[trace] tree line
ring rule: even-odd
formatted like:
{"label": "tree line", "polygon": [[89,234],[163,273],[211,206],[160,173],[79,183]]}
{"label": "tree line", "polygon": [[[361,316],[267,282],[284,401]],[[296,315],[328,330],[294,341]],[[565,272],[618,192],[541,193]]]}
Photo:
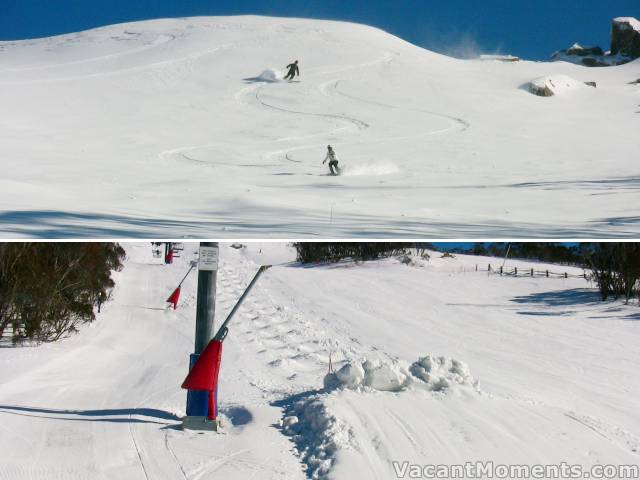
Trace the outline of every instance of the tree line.
{"label": "tree line", "polygon": [[95,320],[95,309],[108,299],[114,284],[111,273],[121,269],[125,253],[121,246],[115,243],[83,243],[23,242],[19,243],[0,243],[0,337],[11,326],[14,344],[30,340],[42,342],[54,341],[77,331],[78,325]]}
{"label": "tree line", "polygon": [[304,263],[333,262],[337,262],[343,259],[350,258],[363,261],[376,259],[404,253],[415,244],[387,242],[297,242],[292,245],[295,247],[297,255],[297,261]]}

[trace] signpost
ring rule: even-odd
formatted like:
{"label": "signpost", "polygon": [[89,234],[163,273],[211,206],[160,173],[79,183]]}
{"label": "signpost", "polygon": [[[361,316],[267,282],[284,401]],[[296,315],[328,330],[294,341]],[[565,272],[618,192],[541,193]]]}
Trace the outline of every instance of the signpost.
{"label": "signpost", "polygon": [[218,376],[221,362],[222,344],[228,332],[227,326],[232,318],[259,278],[270,266],[266,265],[261,266],[214,336],[214,324],[217,268],[218,270],[219,247],[217,242],[201,242],[199,251],[195,346],[194,353],[190,355],[189,373],[181,387],[187,389],[187,409],[182,425],[185,429],[217,431],[218,427],[217,418],[217,394]]}
{"label": "signpost", "polygon": [[[200,242],[198,269],[197,303],[196,310],[196,325],[194,353],[190,357],[190,371],[209,342],[213,338],[214,328],[216,284],[219,254],[219,247],[217,242]],[[207,419],[209,400],[209,392],[205,391],[188,390],[186,416],[183,420],[183,427],[201,430],[217,430],[217,424]]]}

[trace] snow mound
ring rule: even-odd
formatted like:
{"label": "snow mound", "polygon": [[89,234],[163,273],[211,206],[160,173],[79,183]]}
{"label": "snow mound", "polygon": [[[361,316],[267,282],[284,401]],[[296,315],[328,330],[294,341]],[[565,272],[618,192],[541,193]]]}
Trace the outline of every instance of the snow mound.
{"label": "snow mound", "polygon": [[421,358],[410,366],[409,371],[415,377],[421,380],[427,385],[429,390],[440,392],[444,391],[455,385],[463,385],[476,387],[478,383],[471,375],[469,368],[466,364],[458,360],[441,356],[437,357],[428,355]]}
{"label": "snow mound", "polygon": [[370,389],[380,391],[399,392],[405,390],[412,385],[435,392],[445,392],[455,386],[467,386],[477,388],[478,382],[473,378],[467,365],[457,359],[441,356],[433,356],[428,354],[420,358],[407,369],[397,361],[388,362],[367,360],[362,363],[347,363],[336,372],[327,374],[324,379],[324,386],[325,390],[346,389],[357,390]]}
{"label": "snow mound", "polygon": [[585,87],[584,83],[574,79],[569,76],[561,74],[556,74],[537,78],[529,83],[529,91],[535,95],[548,97],[555,95],[562,95]]}
{"label": "snow mound", "polygon": [[341,368],[337,372],[327,374],[324,379],[324,389],[331,390],[344,388],[356,390],[366,387],[374,390],[395,392],[403,390],[410,382],[408,372],[396,362],[387,362],[366,360],[362,363],[348,363]]}
{"label": "snow mound", "polygon": [[257,78],[262,81],[269,82],[277,82],[282,80],[283,76],[282,72],[276,69],[270,68],[263,71]]}
{"label": "snow mound", "polygon": [[378,175],[386,175],[398,173],[400,170],[395,164],[389,163],[369,163],[367,164],[348,165],[344,167],[341,167],[341,174],[345,176],[360,176],[369,175],[373,176]]}
{"label": "snow mound", "polygon": [[316,395],[299,400],[286,409],[285,416],[280,423],[283,433],[291,437],[296,446],[296,452],[306,466],[308,478],[315,479],[325,478],[333,465],[338,450],[349,447],[352,442],[352,434],[347,425],[329,412],[323,401],[323,396]]}

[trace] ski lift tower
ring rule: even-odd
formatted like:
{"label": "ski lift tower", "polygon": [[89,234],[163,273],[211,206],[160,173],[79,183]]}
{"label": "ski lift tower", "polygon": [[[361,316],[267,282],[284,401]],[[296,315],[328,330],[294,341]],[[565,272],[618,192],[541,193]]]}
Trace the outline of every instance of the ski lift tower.
{"label": "ski lift tower", "polygon": [[[214,333],[214,325],[217,275],[219,255],[219,247],[218,242],[200,242],[198,265],[198,275],[195,342],[194,353],[190,355],[190,370],[196,362],[205,348],[213,337]],[[183,420],[184,427],[200,430],[217,430],[217,423],[208,420],[209,391],[187,390],[187,401],[186,416]]]}

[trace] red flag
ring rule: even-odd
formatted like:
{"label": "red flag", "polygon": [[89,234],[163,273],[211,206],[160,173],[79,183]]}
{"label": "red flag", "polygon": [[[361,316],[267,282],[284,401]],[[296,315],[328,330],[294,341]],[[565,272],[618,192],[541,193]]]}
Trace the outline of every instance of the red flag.
{"label": "red flag", "polygon": [[165,258],[165,263],[168,264],[172,264],[174,255],[173,249],[170,249],[167,253],[167,254]]}
{"label": "red flag", "polygon": [[179,300],[181,290],[181,286],[178,286],[169,297],[166,301],[167,302],[173,304],[174,311],[177,307],[177,304]]}
{"label": "red flag", "polygon": [[197,390],[202,390],[212,392],[217,391],[218,376],[221,362],[222,342],[218,340],[211,340],[189,372],[182,385],[182,389]]}

